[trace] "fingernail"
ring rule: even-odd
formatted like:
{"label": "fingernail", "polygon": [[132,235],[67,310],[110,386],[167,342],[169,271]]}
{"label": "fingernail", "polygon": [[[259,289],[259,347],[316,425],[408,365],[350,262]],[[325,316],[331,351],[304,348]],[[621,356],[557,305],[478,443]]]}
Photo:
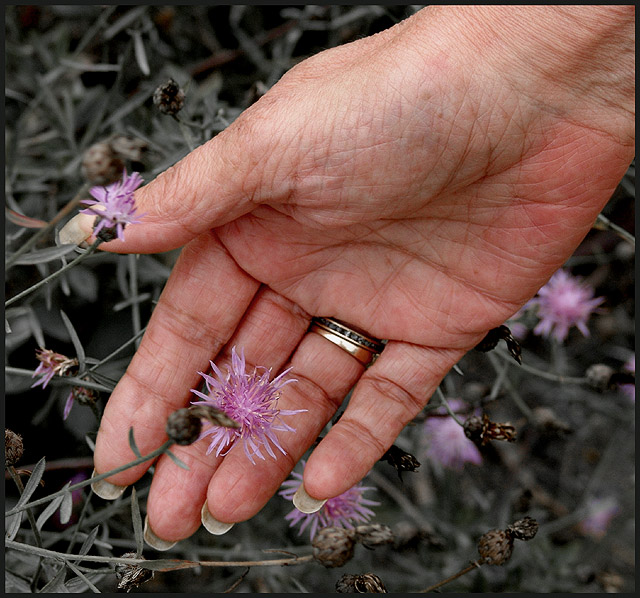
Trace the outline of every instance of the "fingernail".
{"label": "fingernail", "polygon": [[65,226],[59,231],[59,239],[61,244],[72,244],[79,245],[91,236],[93,232],[93,226],[96,216],[89,214],[78,214],[65,224]]}
{"label": "fingernail", "polygon": [[146,543],[151,547],[159,551],[164,551],[168,550],[177,544],[177,542],[173,542],[160,539],[154,534],[149,525],[148,520],[148,515],[146,515],[144,523],[144,531],[143,536]]}
{"label": "fingernail", "polygon": [[300,511],[308,514],[316,512],[328,501],[326,500],[317,500],[310,496],[306,491],[303,484],[301,484],[293,497],[293,505]]}
{"label": "fingernail", "polygon": [[[93,492],[101,498],[107,500],[115,500],[123,494],[127,487],[128,486],[120,486],[112,484],[104,480],[99,480],[92,483],[91,486]],[[94,468],[91,478],[95,477],[98,474]]]}
{"label": "fingernail", "polygon": [[234,523],[224,523],[217,520],[209,513],[207,500],[205,502],[201,511],[201,520],[203,525],[207,531],[214,535],[222,535],[229,531],[233,527]]}

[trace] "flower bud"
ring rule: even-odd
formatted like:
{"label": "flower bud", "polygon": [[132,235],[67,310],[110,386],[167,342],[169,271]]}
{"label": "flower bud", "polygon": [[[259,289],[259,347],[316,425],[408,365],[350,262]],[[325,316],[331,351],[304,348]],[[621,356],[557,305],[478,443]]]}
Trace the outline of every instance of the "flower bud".
{"label": "flower bud", "polygon": [[381,579],[376,575],[372,573],[367,573],[362,575],[358,575],[344,574],[336,583],[336,591],[339,593],[388,593]]}
{"label": "flower bud", "polygon": [[600,392],[602,392],[610,388],[610,384],[611,378],[614,373],[614,369],[604,364],[592,364],[586,371],[585,374],[587,381],[590,387]]}
{"label": "flower bud", "polygon": [[[127,593],[153,578],[153,571],[136,565],[117,563],[115,566],[115,573],[118,580],[117,590],[121,591],[126,591]],[[145,558],[133,552],[122,554],[122,558]]]}
{"label": "flower bud", "polygon": [[525,541],[531,540],[537,533],[539,526],[536,520],[529,516],[525,516],[524,518],[517,521],[507,527],[507,532],[509,532],[514,539]]}
{"label": "flower bud", "polygon": [[313,554],[314,558],[323,565],[328,568],[337,567],[344,565],[353,557],[354,551],[354,531],[342,528],[334,527],[326,527],[319,530],[312,540]]}
{"label": "flower bud", "polygon": [[91,146],[84,152],[82,162],[82,170],[84,175],[89,182],[95,185],[107,185],[119,180],[125,167],[124,163],[114,151],[111,145],[107,142],[103,141],[95,144]]}
{"label": "flower bud", "polygon": [[491,530],[480,537],[478,544],[478,551],[484,562],[494,565],[501,565],[507,562],[511,558],[513,547],[513,538],[511,534],[504,530]]}
{"label": "flower bud", "polygon": [[166,432],[170,439],[179,445],[184,446],[190,445],[198,439],[201,431],[202,425],[200,418],[193,414],[189,408],[183,408],[175,411],[168,417],[166,425]]}
{"label": "flower bud", "polygon": [[160,112],[170,115],[175,115],[181,110],[184,104],[185,96],[184,92],[180,87],[173,79],[169,79],[167,82],[157,88],[153,95],[153,101]]}
{"label": "flower bud", "polygon": [[368,524],[364,525],[355,526],[355,534],[354,541],[360,543],[367,548],[372,549],[378,546],[389,544],[394,542],[394,534],[390,527],[382,524]]}
{"label": "flower bud", "polygon": [[5,429],[5,462],[6,466],[13,466],[21,459],[24,450],[22,437],[18,434],[9,429]]}

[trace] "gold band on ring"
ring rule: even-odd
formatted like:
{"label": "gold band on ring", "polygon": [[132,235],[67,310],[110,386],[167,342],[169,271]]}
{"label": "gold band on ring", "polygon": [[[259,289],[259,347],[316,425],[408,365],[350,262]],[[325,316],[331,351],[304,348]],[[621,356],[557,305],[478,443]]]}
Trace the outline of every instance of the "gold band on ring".
{"label": "gold band on ring", "polygon": [[384,344],[379,340],[369,336],[362,332],[349,327],[334,318],[314,317],[308,331],[317,333],[347,352],[365,366],[371,363],[375,355],[380,353],[384,348]]}

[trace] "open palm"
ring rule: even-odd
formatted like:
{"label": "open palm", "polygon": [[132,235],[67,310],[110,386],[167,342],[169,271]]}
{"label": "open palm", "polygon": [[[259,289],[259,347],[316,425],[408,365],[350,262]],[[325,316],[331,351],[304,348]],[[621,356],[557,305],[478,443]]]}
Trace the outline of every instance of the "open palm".
{"label": "open palm", "polygon": [[[169,541],[187,537],[199,527],[202,504],[220,522],[237,522],[251,517],[265,504],[336,411],[350,388],[358,382],[347,410],[310,457],[305,472],[305,489],[318,499],[336,496],[361,479],[424,405],[446,372],[492,328],[504,322],[546,282],[584,237],[633,157],[633,104],[594,107],[598,100],[585,96],[577,100],[548,83],[548,94],[537,94],[536,82],[510,75],[508,60],[470,60],[476,50],[458,37],[437,35],[439,11],[426,24],[416,17],[374,37],[325,52],[298,65],[229,128],[138,192],[135,199],[146,214],[144,223],[127,228],[127,241],[110,243],[110,251],[161,252],[186,243],[134,359],[107,404],[96,446],[96,470],[103,473],[132,459],[126,436],[133,425],[140,450],[148,452],[164,442],[166,416],[187,404],[210,358],[220,367],[230,361],[231,347],[243,347],[248,364],[271,367],[275,373],[289,366],[298,382],[283,388],[280,408],[309,410],[287,421],[298,431],[278,436],[288,455],[252,465],[241,450],[233,450],[224,458],[206,454],[206,441],[174,450],[191,469],[180,470],[165,456],[157,462],[148,505],[149,521],[156,535]],[[382,354],[368,370],[339,348],[307,330],[312,315],[335,317],[388,342]],[[134,483],[148,466],[140,466],[111,478],[116,485]],[[416,44],[414,28],[432,27],[434,42]]]}

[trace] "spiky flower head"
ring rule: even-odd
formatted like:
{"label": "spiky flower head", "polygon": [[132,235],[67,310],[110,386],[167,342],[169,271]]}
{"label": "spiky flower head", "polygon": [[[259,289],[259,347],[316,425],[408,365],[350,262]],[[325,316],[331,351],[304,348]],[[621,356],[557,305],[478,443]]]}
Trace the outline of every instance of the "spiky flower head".
{"label": "spiky flower head", "polygon": [[579,279],[561,269],[556,271],[546,285],[539,290],[537,295],[527,303],[526,308],[536,308],[539,321],[533,331],[537,335],[554,338],[561,342],[567,338],[569,330],[572,326],[576,326],[584,336],[589,336],[589,331],[586,324],[590,316],[603,301],[603,297],[593,298],[594,290]]}
{"label": "spiky flower head", "polygon": [[42,377],[33,384],[32,388],[42,384],[43,390],[55,375],[64,376],[72,372],[78,365],[77,359],[73,358],[69,358],[63,355],[47,349],[36,349],[36,356],[40,363],[32,375],[32,378],[42,374]]}
{"label": "spiky flower head", "polygon": [[[426,419],[423,429],[425,439],[427,443],[426,456],[446,468],[461,471],[465,463],[471,463],[477,465],[482,464],[482,455],[474,443],[465,434],[464,428],[456,422],[454,418],[449,415],[444,407],[439,407],[434,414]],[[457,399],[452,399],[447,402],[455,414],[467,408],[465,402]]]}
{"label": "spiky flower head", "polygon": [[[295,508],[286,515],[285,519],[289,521],[289,526],[293,527],[300,524],[298,535],[300,535],[308,526],[311,541],[319,529],[327,527],[341,527],[347,529],[354,529],[354,522],[366,523],[375,513],[367,507],[379,505],[380,503],[364,497],[364,493],[375,488],[364,486],[360,482],[343,493],[333,498],[328,499],[321,509],[313,513],[304,513]],[[302,474],[293,471],[290,479],[282,483],[282,489],[279,494],[289,500],[293,500],[293,496],[300,486],[303,478]],[[302,460],[302,466],[304,467],[306,461]]]}
{"label": "spiky flower head", "polygon": [[142,184],[143,180],[139,173],[133,172],[129,177],[125,169],[121,180],[115,182],[107,186],[94,186],[88,191],[96,200],[83,200],[82,203],[93,206],[80,211],[81,213],[90,214],[98,216],[98,222],[95,226],[93,233],[97,236],[101,230],[115,229],[118,238],[124,241],[124,227],[129,224],[138,223],[144,214],[137,215],[134,198],[134,191]]}
{"label": "spiky flower head", "polygon": [[223,373],[214,363],[210,362],[211,368],[216,377],[200,372],[206,384],[207,394],[194,389],[190,390],[203,400],[192,402],[193,406],[204,403],[222,411],[239,425],[238,429],[214,425],[203,419],[203,429],[199,438],[211,437],[207,455],[216,450],[216,456],[226,455],[236,441],[242,441],[245,453],[251,462],[255,464],[254,457],[265,458],[261,451],[262,446],[272,458],[277,459],[272,446],[278,449],[282,454],[286,454],[276,435],[277,431],[295,432],[295,429],[283,422],[281,417],[292,415],[307,411],[306,409],[284,410],[277,408],[280,392],[284,386],[297,380],[284,378],[293,368],[289,368],[269,382],[271,369],[263,367],[255,367],[252,372],[247,372],[243,349],[239,354],[233,346],[231,356],[231,368],[227,367],[227,374]]}

